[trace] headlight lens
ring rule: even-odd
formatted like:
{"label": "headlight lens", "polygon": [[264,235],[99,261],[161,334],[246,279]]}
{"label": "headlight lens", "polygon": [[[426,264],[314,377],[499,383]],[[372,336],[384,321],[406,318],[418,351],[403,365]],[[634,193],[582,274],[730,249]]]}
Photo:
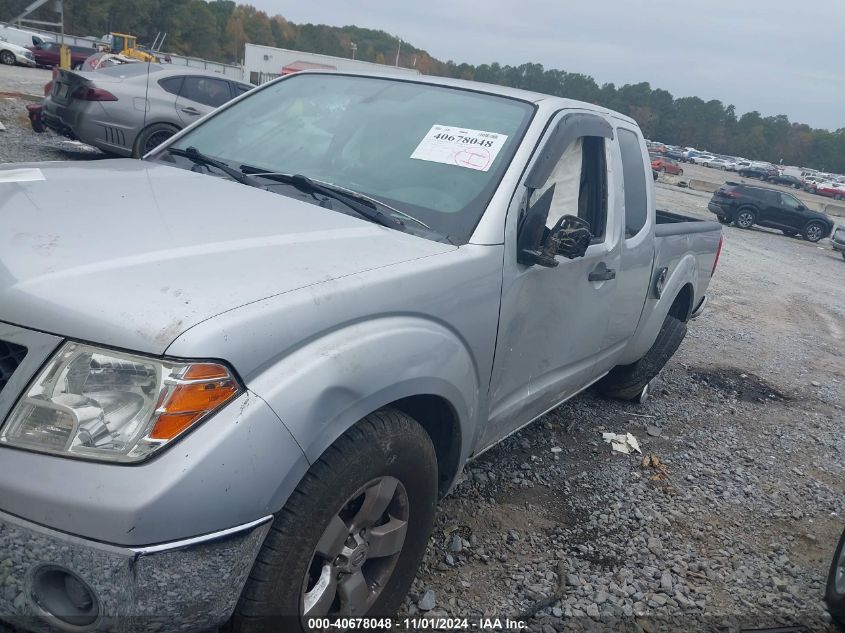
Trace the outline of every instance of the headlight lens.
{"label": "headlight lens", "polygon": [[201,362],[195,363],[163,361],[68,341],[58,350],[13,409],[0,434],[0,443],[44,452],[118,462],[136,462],[146,458],[213,413],[241,392],[240,385],[228,369],[220,363]]}

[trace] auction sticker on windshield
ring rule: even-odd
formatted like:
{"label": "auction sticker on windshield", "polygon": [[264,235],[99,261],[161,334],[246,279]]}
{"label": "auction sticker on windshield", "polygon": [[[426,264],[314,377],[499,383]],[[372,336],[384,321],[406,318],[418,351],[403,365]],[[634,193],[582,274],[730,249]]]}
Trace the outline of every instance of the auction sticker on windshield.
{"label": "auction sticker on windshield", "polygon": [[492,132],[435,124],[424,137],[409,158],[458,166],[481,171],[488,171],[507,139],[507,135]]}

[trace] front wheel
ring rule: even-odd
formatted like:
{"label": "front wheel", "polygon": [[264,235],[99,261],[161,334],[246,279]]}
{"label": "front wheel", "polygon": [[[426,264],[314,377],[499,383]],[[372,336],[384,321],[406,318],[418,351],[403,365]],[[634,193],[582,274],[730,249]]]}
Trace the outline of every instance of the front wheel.
{"label": "front wheel", "polygon": [[845,532],[844,530],[834,554],[827,581],[825,599],[831,616],[841,624],[845,624]]}
{"label": "front wheel", "polygon": [[0,52],[0,63],[7,65],[15,65],[16,61],[15,55],[10,51],[4,50]]}
{"label": "front wheel", "polygon": [[603,395],[616,399],[627,400],[641,400],[645,398],[650,383],[659,373],[678,348],[686,335],[687,324],[672,315],[667,315],[655,342],[645,355],[638,361],[629,365],[615,367],[603,378],[598,382],[598,387]]}
{"label": "front wheel", "polygon": [[825,231],[825,227],[819,222],[810,222],[805,226],[803,234],[806,240],[813,243],[820,241],[824,235]]}
{"label": "front wheel", "polygon": [[679,169],[677,173],[678,176],[683,176],[684,172],[683,169]]}
{"label": "front wheel", "polygon": [[230,624],[234,633],[269,633],[273,631],[308,631],[307,620],[314,617],[391,617],[397,612],[416,574],[432,528],[437,494],[437,464],[435,450],[429,436],[417,422],[400,411],[385,409],[369,415],[344,434],[314,463],[275,520],[244,588]]}

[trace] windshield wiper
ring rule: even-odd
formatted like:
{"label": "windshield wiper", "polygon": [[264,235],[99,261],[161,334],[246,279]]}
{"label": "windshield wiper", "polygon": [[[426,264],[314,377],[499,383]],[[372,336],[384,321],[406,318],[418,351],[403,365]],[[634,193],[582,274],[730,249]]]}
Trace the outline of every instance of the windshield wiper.
{"label": "windshield wiper", "polygon": [[300,174],[288,174],[280,172],[270,172],[248,165],[241,165],[241,171],[252,176],[262,177],[292,185],[302,190],[314,193],[318,193],[342,202],[364,217],[383,225],[392,227],[404,226],[404,223],[380,211],[379,207],[385,208],[389,212],[411,221],[430,231],[435,232],[426,223],[381,201],[337,185],[316,180]]}
{"label": "windshield wiper", "polygon": [[202,153],[194,147],[191,146],[185,149],[169,147],[165,150],[174,155],[184,157],[199,165],[212,166],[225,173],[233,179],[240,183],[253,187],[262,188],[263,186],[260,182],[242,171],[235,169],[224,162]]}

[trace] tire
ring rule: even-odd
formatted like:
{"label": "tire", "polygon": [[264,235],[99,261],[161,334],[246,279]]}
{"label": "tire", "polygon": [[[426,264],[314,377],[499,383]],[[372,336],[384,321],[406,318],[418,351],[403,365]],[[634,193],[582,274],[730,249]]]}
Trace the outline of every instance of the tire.
{"label": "tire", "polygon": [[655,342],[641,359],[632,364],[614,367],[598,384],[599,389],[604,396],[616,399],[627,400],[637,400],[642,392],[659,373],[681,344],[687,332],[687,324],[670,314],[666,317]]}
{"label": "tire", "polygon": [[16,57],[12,52],[7,50],[2,50],[4,51],[0,51],[0,63],[7,65],[12,65],[12,66],[16,64]]}
{"label": "tire", "polygon": [[821,222],[811,221],[804,227],[803,234],[804,238],[808,241],[814,243],[818,242],[823,238],[827,228]]}
{"label": "tire", "polygon": [[843,198],[844,197],[840,194],[835,194],[833,197],[833,199],[837,201],[841,201]]}
{"label": "tire", "polygon": [[679,176],[683,176],[683,169],[679,169],[677,175]]}
{"label": "tire", "polygon": [[138,135],[133,146],[132,155],[133,158],[140,158],[179,131],[176,127],[163,123],[155,123],[147,127]]}
{"label": "tire", "polygon": [[737,227],[745,229],[751,228],[756,221],[756,215],[754,211],[748,208],[740,208],[735,215],[734,222]]}
{"label": "tire", "polygon": [[666,172],[666,168],[665,167],[661,167],[658,171],[661,173],[665,173]]}
{"label": "tire", "polygon": [[[337,588],[359,575],[367,584],[359,585],[369,601],[358,600],[363,609],[352,612],[352,617],[390,617],[396,613],[413,581],[426,548],[433,523],[436,504],[438,475],[435,449],[428,435],[416,421],[398,410],[384,409],[369,415],[340,437],[310,468],[274,521],[240,597],[229,626],[232,633],[269,633],[277,631],[308,631],[303,622],[307,593],[313,609],[308,617],[337,615],[330,609],[343,605]],[[369,533],[381,526],[380,521],[396,522],[404,514],[406,527],[397,553],[390,557],[370,556],[374,541]],[[385,483],[396,482],[388,500],[376,506],[376,528],[367,528],[367,534],[350,527],[363,513],[363,499],[375,499]],[[321,594],[317,579],[344,578],[339,582],[328,581],[329,587]],[[381,592],[367,591],[370,583],[378,583]],[[338,561],[347,566],[347,573],[339,568]],[[351,551],[350,539],[359,544]],[[317,595],[326,596],[326,600],[314,600]]]}
{"label": "tire", "polygon": [[782,232],[787,236],[791,237],[795,237],[800,233],[796,230],[792,230],[782,229]]}
{"label": "tire", "polygon": [[[831,616],[841,624],[845,625],[845,531],[843,531],[834,554],[826,584],[825,601]],[[839,580],[837,587],[837,575]]]}

